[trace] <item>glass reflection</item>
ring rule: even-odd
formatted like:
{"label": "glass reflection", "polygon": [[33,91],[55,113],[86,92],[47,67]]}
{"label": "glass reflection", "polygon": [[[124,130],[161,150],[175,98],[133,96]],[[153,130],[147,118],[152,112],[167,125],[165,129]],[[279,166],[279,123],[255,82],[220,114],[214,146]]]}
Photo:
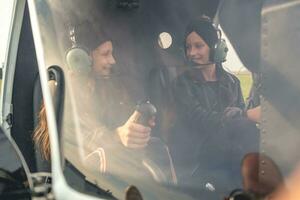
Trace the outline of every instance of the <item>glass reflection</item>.
{"label": "glass reflection", "polygon": [[[259,106],[252,112],[258,116],[251,118],[251,110],[246,110],[238,79],[223,69],[222,63],[226,58],[227,48],[219,31],[206,16],[195,20],[185,19],[187,27],[175,26],[171,29],[172,45],[162,52],[157,43],[157,36],[164,22],[159,21],[149,13],[143,14],[139,12],[128,13],[102,1],[98,4],[92,1],[86,7],[81,3],[74,4],[69,8],[69,2],[64,2],[62,7],[55,5],[54,23],[64,56],[70,47],[79,51],[73,54],[68,53],[66,60],[69,66],[64,68],[66,79],[66,100],[63,121],[63,148],[65,158],[89,179],[96,183],[100,187],[111,190],[116,197],[122,197],[128,185],[134,184],[140,189],[142,194],[153,199],[160,197],[165,200],[173,194],[180,200],[179,194],[184,194],[193,199],[210,196],[222,198],[235,188],[242,188],[242,177],[240,173],[240,162],[248,152],[259,152],[259,131],[256,126],[259,118]],[[140,111],[137,106],[152,104],[156,109],[156,114],[146,114]],[[153,76],[155,81],[150,81],[150,73],[154,67],[160,69]],[[150,21],[151,27],[147,29],[146,18]],[[70,41],[70,30],[74,30]],[[147,88],[153,83],[154,88]],[[64,13],[62,8],[67,8]]]}

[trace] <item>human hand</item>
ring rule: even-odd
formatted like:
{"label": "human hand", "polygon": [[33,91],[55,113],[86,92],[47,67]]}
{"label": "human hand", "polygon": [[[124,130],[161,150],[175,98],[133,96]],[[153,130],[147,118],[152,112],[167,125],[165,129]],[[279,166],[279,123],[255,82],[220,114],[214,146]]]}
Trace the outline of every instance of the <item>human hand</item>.
{"label": "human hand", "polygon": [[154,116],[150,118],[148,122],[149,127],[153,128],[154,126],[155,128],[155,116]]}
{"label": "human hand", "polygon": [[[125,147],[132,148],[142,148],[146,146],[147,146],[151,133],[151,128],[142,125],[137,123],[137,121],[141,115],[139,112],[135,111],[134,112],[129,118],[125,124],[121,126],[116,129],[116,133],[121,142]],[[149,119],[149,124],[150,126],[155,125],[154,119]]]}
{"label": "human hand", "polygon": [[248,119],[250,119],[250,120],[255,122],[260,123],[261,117],[261,106],[257,106],[257,107],[247,110],[246,114],[247,114]]}
{"label": "human hand", "polygon": [[227,121],[232,119],[236,119],[235,118],[243,116],[243,110],[238,107],[229,107],[225,108],[225,109],[223,113],[223,121]]}

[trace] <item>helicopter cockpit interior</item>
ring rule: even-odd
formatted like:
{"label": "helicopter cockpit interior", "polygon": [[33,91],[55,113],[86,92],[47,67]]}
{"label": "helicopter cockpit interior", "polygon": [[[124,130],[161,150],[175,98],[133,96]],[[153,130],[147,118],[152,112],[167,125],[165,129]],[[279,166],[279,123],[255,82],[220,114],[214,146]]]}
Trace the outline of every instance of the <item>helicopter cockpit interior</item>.
{"label": "helicopter cockpit interior", "polygon": [[[35,182],[30,182],[28,187],[33,191],[32,196],[52,193],[59,199],[75,197],[113,199],[126,199],[133,186],[135,195],[148,199],[269,199],[279,190],[290,188],[286,182],[288,175],[296,168],[298,161],[300,100],[297,61],[300,49],[296,44],[300,41],[298,20],[300,5],[299,1],[263,0],[257,1],[225,0],[150,0],[30,0],[14,4],[22,12],[12,20],[20,23],[11,27],[15,35],[19,31],[19,36],[11,36],[18,43],[10,46],[7,67],[3,70],[2,89],[2,129],[17,145],[18,152],[22,154],[28,167],[20,170],[23,178],[33,177]],[[42,181],[47,185],[42,192],[34,189],[36,185],[41,186]],[[67,193],[58,192],[59,187]]]}

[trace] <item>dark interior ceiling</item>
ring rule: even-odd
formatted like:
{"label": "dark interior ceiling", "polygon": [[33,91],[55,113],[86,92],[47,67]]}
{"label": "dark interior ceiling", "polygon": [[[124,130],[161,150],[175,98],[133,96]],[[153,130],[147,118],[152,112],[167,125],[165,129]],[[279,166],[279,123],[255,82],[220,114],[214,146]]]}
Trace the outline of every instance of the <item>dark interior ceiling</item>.
{"label": "dark interior ceiling", "polygon": [[[147,70],[159,65],[162,62],[158,60],[163,56],[157,54],[160,50],[157,46],[158,35],[162,32],[167,32],[171,34],[173,38],[173,46],[163,53],[170,54],[174,58],[182,59],[183,36],[186,26],[191,19],[198,17],[204,14],[214,18],[220,0],[83,0],[67,0],[62,2],[58,1],[60,12],[68,22],[75,25],[82,20],[88,19],[94,24],[98,24],[106,30],[114,41],[115,52],[118,58],[119,63],[123,65],[128,65],[132,74],[147,74]],[[131,2],[133,1],[138,3],[138,8],[119,8],[118,3],[126,1]]]}

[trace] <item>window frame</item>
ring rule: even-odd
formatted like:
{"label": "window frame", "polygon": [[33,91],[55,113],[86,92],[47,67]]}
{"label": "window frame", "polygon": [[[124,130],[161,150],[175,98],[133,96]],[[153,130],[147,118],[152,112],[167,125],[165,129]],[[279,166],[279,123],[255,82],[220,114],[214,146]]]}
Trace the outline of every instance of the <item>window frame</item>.
{"label": "window frame", "polygon": [[4,64],[2,70],[2,83],[1,87],[0,106],[0,110],[1,114],[0,117],[1,125],[6,133],[10,136],[10,130],[11,126],[9,120],[13,113],[12,97],[13,91],[13,85],[17,54],[19,41],[22,24],[23,17],[25,6],[26,1],[22,0],[18,1],[14,0],[13,2],[11,19],[9,27],[7,44],[6,47],[6,51],[4,60]]}

